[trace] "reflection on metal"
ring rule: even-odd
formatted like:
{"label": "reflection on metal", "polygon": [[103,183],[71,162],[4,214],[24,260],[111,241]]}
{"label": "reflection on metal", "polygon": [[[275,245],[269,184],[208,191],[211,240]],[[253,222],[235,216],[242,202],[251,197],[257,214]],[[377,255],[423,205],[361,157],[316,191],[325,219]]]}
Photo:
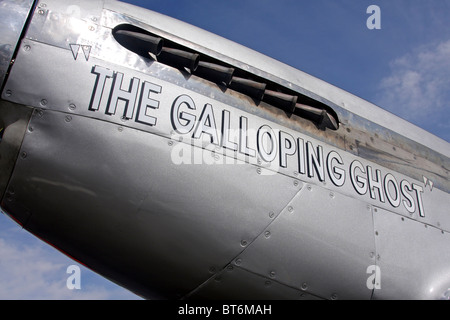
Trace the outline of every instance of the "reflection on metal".
{"label": "reflection on metal", "polygon": [[28,122],[31,116],[32,109],[30,108],[0,100],[0,181],[0,195],[4,194],[13,169],[27,128]]}
{"label": "reflection on metal", "polygon": [[[0,30],[3,30],[0,33],[0,87],[2,87],[9,68],[16,48],[28,17],[33,5],[34,0],[2,0],[0,3]],[[8,29],[8,33],[4,31]]]}

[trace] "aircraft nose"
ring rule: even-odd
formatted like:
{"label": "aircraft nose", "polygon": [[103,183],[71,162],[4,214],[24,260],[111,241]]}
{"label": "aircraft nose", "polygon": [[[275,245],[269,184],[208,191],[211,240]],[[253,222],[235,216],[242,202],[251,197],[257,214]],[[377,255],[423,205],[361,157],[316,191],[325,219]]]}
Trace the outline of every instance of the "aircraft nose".
{"label": "aircraft nose", "polygon": [[34,4],[34,0],[1,0],[0,5],[0,83],[3,88],[3,84],[6,79],[7,73],[12,62],[15,50],[20,40],[23,31],[26,25],[27,20],[32,10]]}

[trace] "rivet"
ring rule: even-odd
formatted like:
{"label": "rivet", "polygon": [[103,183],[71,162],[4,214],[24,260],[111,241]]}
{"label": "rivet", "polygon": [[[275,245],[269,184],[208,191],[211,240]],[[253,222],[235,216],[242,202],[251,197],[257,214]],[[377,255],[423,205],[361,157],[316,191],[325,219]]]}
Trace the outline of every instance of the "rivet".
{"label": "rivet", "polygon": [[44,15],[45,11],[41,9],[39,10],[38,11],[39,16],[40,15]]}
{"label": "rivet", "polygon": [[312,186],[310,185],[308,185],[307,188],[308,191],[311,191],[312,190]]}
{"label": "rivet", "polygon": [[119,132],[123,132],[123,127],[121,126],[119,126],[118,129]]}
{"label": "rivet", "polygon": [[265,235],[266,238],[269,238],[271,234],[270,231],[265,231],[264,235]]}
{"label": "rivet", "polygon": [[331,197],[329,198],[334,198],[335,196],[333,192],[330,192],[329,196]]}
{"label": "rivet", "polygon": [[293,211],[293,207],[291,206],[289,206],[288,209],[289,212],[292,212]]}
{"label": "rivet", "polygon": [[25,45],[24,48],[25,51],[30,51],[31,47],[30,45]]}
{"label": "rivet", "polygon": [[76,109],[76,105],[72,103],[69,105],[69,109],[73,111],[74,110]]}
{"label": "rivet", "polygon": [[267,287],[271,286],[271,282],[272,281],[268,280],[266,281],[265,282],[265,287]]}
{"label": "rivet", "polygon": [[31,126],[29,126],[28,130],[30,133],[34,131],[34,128]]}
{"label": "rivet", "polygon": [[173,145],[173,141],[168,141],[168,145],[171,146]]}
{"label": "rivet", "polygon": [[47,105],[48,101],[46,99],[42,99],[40,103],[43,107],[44,106]]}
{"label": "rivet", "polygon": [[300,183],[296,180],[294,180],[294,186],[298,186],[299,184]]}
{"label": "rivet", "polygon": [[275,271],[271,271],[269,274],[271,278],[274,278],[276,274]]}
{"label": "rivet", "polygon": [[304,282],[303,284],[302,282],[301,289],[303,290],[307,290],[308,288],[308,286],[306,282]]}
{"label": "rivet", "polygon": [[261,174],[261,168],[257,168],[257,173],[260,174]]}
{"label": "rivet", "polygon": [[10,89],[6,90],[5,95],[8,97],[12,95],[12,90],[8,90]]}
{"label": "rivet", "polygon": [[91,31],[94,31],[95,29],[95,27],[93,26],[89,26],[89,28],[87,28]]}
{"label": "rivet", "polygon": [[248,242],[246,240],[242,240],[241,242],[241,246],[245,247],[246,245],[247,247]]}
{"label": "rivet", "polygon": [[296,171],[294,171],[294,176],[298,177],[296,176],[298,176],[298,172]]}
{"label": "rivet", "polygon": [[332,300],[337,300],[338,298],[337,294],[332,294],[331,297]]}
{"label": "rivet", "polygon": [[238,259],[235,260],[235,264],[237,265],[241,265],[242,261],[239,257]]}
{"label": "rivet", "polygon": [[69,115],[67,115],[66,117],[65,115],[65,120],[66,122],[70,122],[72,119],[73,118]]}
{"label": "rivet", "polygon": [[228,271],[231,271],[235,268],[231,265],[228,265],[227,268]]}
{"label": "rivet", "polygon": [[270,218],[274,218],[275,214],[275,213],[271,211],[270,213],[269,211],[269,216]]}
{"label": "rivet", "polygon": [[374,258],[375,257],[375,253],[374,252],[370,252],[369,256],[371,257],[369,258]]}
{"label": "rivet", "polygon": [[24,150],[21,154],[21,158],[24,159],[27,157],[27,154]]}

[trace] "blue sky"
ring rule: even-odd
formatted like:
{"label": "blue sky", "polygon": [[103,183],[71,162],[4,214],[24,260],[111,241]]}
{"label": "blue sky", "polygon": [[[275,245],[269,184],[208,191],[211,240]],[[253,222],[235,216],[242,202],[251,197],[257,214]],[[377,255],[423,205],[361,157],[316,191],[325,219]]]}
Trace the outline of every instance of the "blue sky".
{"label": "blue sky", "polygon": [[[450,29],[446,23],[450,14],[450,0],[382,0],[378,1],[354,0],[229,0],[225,1],[207,0],[130,0],[125,1],[139,5],[195,25],[263,53],[341,88],[396,114],[450,142]],[[36,239],[18,226],[4,215],[0,215],[0,299],[138,299],[138,297],[104,279],[87,269],[81,268],[81,290],[70,290],[66,288],[67,267],[76,263],[46,244]],[[378,5],[381,10],[381,29],[369,30],[365,24],[370,15],[365,12],[370,5]]]}

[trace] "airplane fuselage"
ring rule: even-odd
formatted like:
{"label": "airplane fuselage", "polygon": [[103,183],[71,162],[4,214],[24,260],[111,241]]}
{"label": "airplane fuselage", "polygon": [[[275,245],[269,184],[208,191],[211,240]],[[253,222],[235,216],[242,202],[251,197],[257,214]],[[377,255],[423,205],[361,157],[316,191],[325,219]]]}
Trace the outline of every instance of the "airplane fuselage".
{"label": "airplane fuselage", "polygon": [[[165,16],[115,1],[23,1],[16,17],[22,27],[9,39],[0,40],[9,46],[3,52],[0,116],[2,123],[0,192],[2,209],[27,230],[107,278],[146,298],[175,299],[391,299],[395,298],[438,299],[447,297],[450,286],[450,217],[448,213],[450,152],[448,143],[379,108],[340,89],[234,43]],[[11,12],[14,1],[4,1],[0,13]]]}

